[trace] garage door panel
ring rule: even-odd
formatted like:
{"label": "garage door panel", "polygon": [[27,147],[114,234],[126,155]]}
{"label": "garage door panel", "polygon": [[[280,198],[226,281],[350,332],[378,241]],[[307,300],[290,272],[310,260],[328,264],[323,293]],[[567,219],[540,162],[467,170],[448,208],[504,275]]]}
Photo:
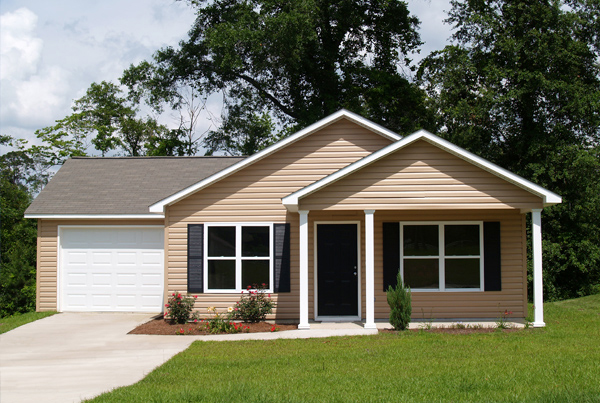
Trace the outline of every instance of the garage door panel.
{"label": "garage door panel", "polygon": [[162,311],[164,271],[163,232],[162,228],[105,228],[62,228],[61,233],[61,311],[118,311],[157,312]]}

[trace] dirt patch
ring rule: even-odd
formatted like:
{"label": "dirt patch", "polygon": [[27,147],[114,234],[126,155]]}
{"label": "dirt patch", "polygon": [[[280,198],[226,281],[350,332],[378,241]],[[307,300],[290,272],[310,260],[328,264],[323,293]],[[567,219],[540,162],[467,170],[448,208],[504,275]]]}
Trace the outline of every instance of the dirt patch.
{"label": "dirt patch", "polygon": [[[487,327],[481,328],[447,328],[439,327],[441,328],[421,329],[410,329],[409,332],[422,332],[433,333],[456,334],[468,334],[487,333],[500,332],[505,333],[509,333],[523,331],[523,328],[519,328],[499,329]],[[378,332],[385,333],[400,333],[400,331],[396,331],[392,329],[383,329]]]}
{"label": "dirt patch", "polygon": [[[185,335],[206,335],[210,334],[200,322],[196,323],[188,323],[184,325],[176,324],[172,323],[161,318],[157,318],[143,324],[130,331],[129,334],[169,335],[173,335],[180,334],[182,330]],[[297,324],[275,324],[264,322],[260,322],[258,323],[243,323],[242,325],[248,328],[243,330],[246,333],[273,332],[275,327],[276,331],[297,330]]]}

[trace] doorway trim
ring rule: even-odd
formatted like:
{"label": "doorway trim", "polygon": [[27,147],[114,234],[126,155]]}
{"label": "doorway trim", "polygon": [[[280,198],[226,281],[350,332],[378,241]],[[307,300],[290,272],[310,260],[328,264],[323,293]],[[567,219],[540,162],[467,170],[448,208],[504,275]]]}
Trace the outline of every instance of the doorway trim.
{"label": "doorway trim", "polygon": [[[362,304],[361,295],[362,273],[361,254],[361,221],[357,220],[347,221],[338,221],[325,220],[321,221],[314,221],[313,228],[313,259],[314,275],[313,279],[314,295],[313,308],[314,306],[314,320],[324,322],[341,322],[358,321],[362,320]],[[356,224],[357,228],[357,290],[358,304],[357,309],[358,313],[357,316],[319,316],[318,311],[318,281],[317,238],[317,226],[320,224]]]}

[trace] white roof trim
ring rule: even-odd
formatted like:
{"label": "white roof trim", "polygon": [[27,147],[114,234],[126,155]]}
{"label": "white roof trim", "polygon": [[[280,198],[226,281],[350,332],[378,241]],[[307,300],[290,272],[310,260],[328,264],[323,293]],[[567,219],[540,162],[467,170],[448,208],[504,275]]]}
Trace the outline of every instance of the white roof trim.
{"label": "white roof trim", "polygon": [[184,189],[150,206],[149,211],[153,213],[164,213],[165,207],[174,203],[218,181],[232,174],[253,163],[262,159],[287,146],[331,124],[345,118],[378,134],[393,141],[398,141],[401,137],[397,134],[350,111],[343,109],[337,112],[274,144],[247,158]]}
{"label": "white roof trim", "polygon": [[423,140],[428,142],[511,183],[542,198],[544,206],[548,206],[560,203],[562,200],[560,196],[484,159],[445,140],[424,130],[420,130],[384,148],[365,157],[346,167],[283,198],[282,203],[289,211],[296,212],[298,211],[299,200],[327,186],[400,149],[418,140]]}
{"label": "white roof trim", "polygon": [[23,217],[33,219],[163,219],[165,218],[164,214],[25,214]]}

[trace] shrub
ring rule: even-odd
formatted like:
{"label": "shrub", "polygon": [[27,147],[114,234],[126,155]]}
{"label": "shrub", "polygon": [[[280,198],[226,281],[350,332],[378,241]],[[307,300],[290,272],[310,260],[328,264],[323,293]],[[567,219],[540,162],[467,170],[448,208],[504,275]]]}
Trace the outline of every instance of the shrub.
{"label": "shrub", "polygon": [[246,292],[242,293],[240,300],[236,304],[234,309],[233,316],[236,319],[240,319],[245,322],[257,322],[265,320],[266,315],[272,312],[274,304],[269,294],[265,294],[265,290],[266,283],[261,285],[248,286]]}
{"label": "shrub", "polygon": [[165,306],[167,310],[165,314],[165,319],[169,318],[179,324],[184,324],[192,318],[192,311],[194,306],[195,300],[198,296],[181,295],[183,294],[175,292],[170,295],[168,302]]}
{"label": "shrub", "polygon": [[209,332],[214,334],[227,333],[234,333],[247,332],[250,328],[240,323],[231,322],[231,319],[234,315],[234,311],[232,307],[228,307],[228,314],[226,315],[218,313],[215,307],[209,307],[207,311],[212,313],[213,317],[209,319],[201,321],[202,327]]}
{"label": "shrub", "polygon": [[411,295],[410,288],[405,286],[399,272],[397,276],[397,284],[395,288],[390,286],[387,291],[387,301],[390,307],[390,323],[395,330],[405,330],[408,326],[410,322],[412,309],[411,304]]}

